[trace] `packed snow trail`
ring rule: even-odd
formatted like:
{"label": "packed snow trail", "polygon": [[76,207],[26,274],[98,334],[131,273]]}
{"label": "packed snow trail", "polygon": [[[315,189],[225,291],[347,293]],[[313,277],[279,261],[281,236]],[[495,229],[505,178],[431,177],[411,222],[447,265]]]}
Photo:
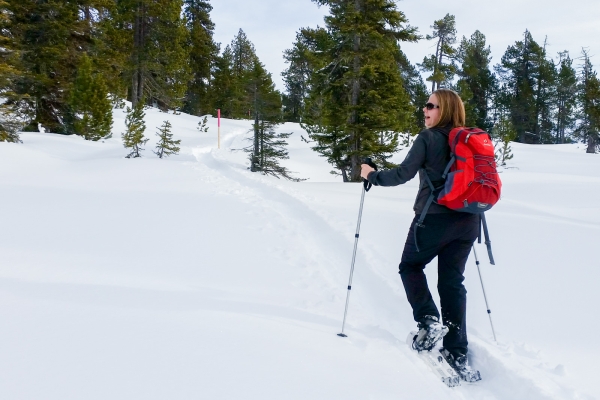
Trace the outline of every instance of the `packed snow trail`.
{"label": "packed snow trail", "polygon": [[[582,221],[574,211],[565,219],[531,211],[520,204],[527,190],[507,194],[507,206],[488,216],[498,267],[482,266],[501,343],[492,342],[474,263],[469,260],[466,284],[469,291],[469,328],[472,365],[481,371],[483,382],[448,389],[406,348],[405,336],[415,325],[396,269],[412,213],[417,182],[386,190],[377,187],[367,193],[346,332],[349,338],[339,338],[361,186],[341,183],[327,173],[331,168],[298,137],[304,133],[296,124],[286,124],[279,129],[295,132],[290,139],[290,169],[309,181],[295,183],[248,172],[246,154],[229,150],[244,147],[250,121],[223,121],[221,150],[216,150],[216,137],[195,132],[198,119],[184,114],[175,117],[151,109],[147,111],[148,133],[169,117],[176,137],[182,139],[182,154],[162,161],[150,155],[151,142],[142,159],[126,160],[118,137],[95,144],[76,137],[31,133],[23,134],[23,145],[0,144],[0,185],[5,227],[0,233],[0,316],[6,329],[0,331],[0,396],[4,399],[198,399],[307,399],[400,399],[587,399],[598,394],[591,390],[573,390],[567,367],[546,361],[544,354],[518,337],[520,328],[512,329],[513,320],[534,331],[524,312],[514,305],[516,301],[553,302],[555,296],[546,294],[549,287],[571,278],[542,273],[553,265],[524,267],[535,257],[562,259],[573,254],[509,254],[517,245],[520,233],[507,230],[530,214],[541,222],[521,228],[537,237],[576,222],[583,231],[569,231],[581,244],[598,225],[593,221]],[[514,188],[529,184],[526,171],[508,170]],[[572,327],[559,309],[551,309],[560,319],[556,330]],[[435,292],[435,266],[425,269]],[[589,271],[571,266],[590,280]],[[215,120],[209,119],[210,133],[216,132]],[[557,204],[545,203],[546,210],[558,210]],[[526,284],[541,280],[547,284],[538,287]],[[520,281],[508,281],[518,269]],[[574,286],[566,300],[579,294]],[[533,343],[546,343],[537,336],[531,336]],[[580,194],[580,188],[569,186],[572,194]],[[541,307],[541,317],[551,315]]]}

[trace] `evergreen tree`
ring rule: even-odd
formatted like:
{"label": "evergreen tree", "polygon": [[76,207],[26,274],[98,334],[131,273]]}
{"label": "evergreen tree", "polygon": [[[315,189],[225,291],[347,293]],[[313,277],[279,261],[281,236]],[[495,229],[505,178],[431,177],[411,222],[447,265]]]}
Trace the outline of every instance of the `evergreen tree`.
{"label": "evergreen tree", "polygon": [[190,78],[190,74],[188,38],[189,33],[182,15],[183,0],[120,0],[119,5],[119,11],[120,31],[127,40],[121,44],[130,56],[126,65],[126,75],[130,77],[130,98],[134,107],[143,96],[163,109],[173,108],[181,106]]}
{"label": "evergreen tree", "polygon": [[301,179],[292,177],[291,172],[280,164],[281,160],[288,159],[287,142],[286,140],[292,133],[284,133],[276,131],[277,124],[255,118],[254,130],[253,145],[244,150],[250,153],[249,158],[251,165],[250,169],[254,172],[260,172],[266,175],[271,175],[278,178],[283,177],[289,180],[300,181]]}
{"label": "evergreen tree", "polygon": [[264,70],[257,56],[253,45],[241,28],[230,44],[224,50],[222,55],[217,58],[212,90],[215,101],[214,109],[221,109],[222,116],[229,118],[250,118],[255,103],[253,87],[256,83],[255,69],[258,64]]}
{"label": "evergreen tree", "polygon": [[[427,40],[437,40],[436,53],[424,58],[423,63],[419,65],[422,71],[431,73],[426,80],[432,82],[432,92],[441,87],[451,87],[454,76],[456,74],[457,68],[453,61],[456,51],[452,46],[456,43],[456,37],[455,16],[448,14],[443,18],[435,21],[431,27],[433,30],[433,34],[425,36]],[[451,62],[445,64],[444,58]]]}
{"label": "evergreen tree", "polygon": [[555,143],[565,143],[568,133],[574,128],[576,120],[577,94],[577,79],[576,72],[572,65],[573,61],[569,56],[567,51],[559,53],[559,70],[557,75],[556,92],[556,132]]}
{"label": "evergreen tree", "polygon": [[208,117],[207,116],[203,116],[205,117],[200,121],[199,120],[197,128],[201,133],[205,133],[207,132],[209,128],[207,125],[208,121]]}
{"label": "evergreen tree", "polygon": [[232,68],[233,64],[233,57],[230,46],[226,46],[222,54],[217,57],[215,61],[215,67],[213,73],[213,78],[210,89],[210,95],[213,102],[213,115],[216,115],[216,110],[221,109],[221,115],[225,118],[233,118],[233,101],[235,81]]}
{"label": "evergreen tree", "polygon": [[510,142],[515,140],[517,134],[508,115],[502,115],[499,121],[496,122],[493,127],[493,133],[492,137],[495,143],[496,150],[495,153],[495,158],[498,165],[505,166],[507,161],[513,158]]}
{"label": "evergreen tree", "polygon": [[14,90],[14,82],[19,81],[22,77],[22,72],[18,70],[19,53],[15,41],[10,32],[10,19],[7,2],[0,0],[0,113],[0,141],[19,143],[20,140],[18,132],[29,122],[31,115],[31,110],[27,107],[28,103],[22,99],[27,97],[26,92],[19,97]]}
{"label": "evergreen tree", "polygon": [[159,140],[157,143],[155,154],[161,159],[165,156],[179,153],[181,140],[173,140],[173,135],[171,132],[171,124],[168,120],[163,122],[163,125],[159,128],[157,133]]}
{"label": "evergreen tree", "polygon": [[456,57],[462,66],[458,71],[459,79],[457,83],[457,90],[463,100],[467,114],[467,126],[476,126],[488,131],[492,128],[492,123],[489,118],[489,107],[496,83],[495,78],[490,70],[491,52],[490,47],[486,45],[486,38],[481,32],[477,31],[468,39],[463,37],[458,49]]}
{"label": "evergreen tree", "polygon": [[405,26],[406,18],[391,0],[312,0],[319,4],[330,6],[330,15],[325,18],[327,32],[331,39],[321,41],[326,47],[317,53],[325,67],[317,71],[309,96],[310,102],[303,125],[316,145],[312,148],[320,153],[339,171],[345,181],[360,181],[360,165],[363,157],[370,156],[382,165],[397,149],[399,132],[410,131],[413,121],[413,109],[399,73],[396,57],[399,50],[398,41],[416,41],[415,27]]}
{"label": "evergreen tree", "polygon": [[189,31],[189,41],[188,45],[190,49],[189,60],[191,67],[191,80],[188,86],[185,102],[183,109],[186,112],[195,115],[201,115],[212,112],[212,106],[209,94],[209,86],[211,78],[211,70],[219,51],[219,47],[213,40],[214,23],[211,20],[209,15],[212,7],[207,0],[184,0],[184,13],[186,17],[187,27]]}
{"label": "evergreen tree", "polygon": [[314,71],[310,58],[310,43],[307,43],[307,39],[306,30],[302,30],[297,33],[295,41],[292,48],[284,51],[284,59],[289,66],[282,74],[283,80],[286,90],[284,98],[284,108],[285,106],[284,119],[287,121],[296,122],[300,122],[304,107],[305,100],[308,95],[309,81],[311,75]]}
{"label": "evergreen tree", "polygon": [[49,131],[59,133],[68,133],[63,119],[66,107],[66,94],[76,69],[77,52],[85,45],[86,38],[72,33],[82,30],[77,1],[71,0],[50,0],[46,1],[24,0],[8,2],[5,11],[9,18],[6,34],[12,38],[20,55],[18,62],[18,68],[22,73],[21,77],[10,84],[16,95],[30,99],[31,106],[35,111],[34,121],[24,129],[36,131],[39,123]]}
{"label": "evergreen tree", "polygon": [[539,141],[539,143],[554,143],[554,132],[555,128],[552,108],[555,103],[557,74],[556,67],[553,61],[546,58],[546,52],[547,38],[542,49],[538,56],[537,64],[538,68],[536,91],[536,110],[535,108],[536,122],[534,135]]}
{"label": "evergreen tree", "polygon": [[123,143],[125,148],[130,149],[130,153],[125,158],[134,158],[141,157],[140,152],[144,150],[142,146],[149,140],[143,136],[146,128],[144,120],[145,114],[144,110],[145,104],[145,99],[143,98],[132,108],[127,107],[127,114],[125,122],[126,126],[126,130],[122,135]]}
{"label": "evergreen tree", "polygon": [[534,41],[529,31],[525,31],[523,40],[516,42],[514,46],[509,46],[496,70],[509,95],[503,98],[507,103],[503,104],[510,112],[512,123],[518,134],[517,140],[524,143],[542,143],[547,139],[546,134],[552,126],[547,126],[550,119],[549,105],[551,104],[549,97],[552,91],[553,73],[552,63],[545,58],[545,50]]}
{"label": "evergreen tree", "polygon": [[241,28],[231,44],[232,62],[232,73],[234,78],[232,106],[232,114],[233,118],[250,118],[250,114],[252,105],[255,101],[254,97],[256,85],[255,79],[260,79],[260,72],[254,68],[260,63],[256,54],[254,46],[249,40]]}
{"label": "evergreen tree", "polygon": [[587,144],[587,153],[595,153],[600,147],[600,82],[591,62],[587,51],[584,49],[582,57],[584,61],[579,78],[579,93],[578,93],[580,108],[579,122],[573,134],[575,138]]}
{"label": "evergreen tree", "polygon": [[[275,137],[274,129],[281,120],[281,110],[282,106],[280,93],[276,91],[270,75],[264,68],[261,63],[257,61],[252,71],[248,71],[246,78],[248,83],[247,89],[249,96],[252,100],[251,109],[255,118],[254,127],[253,148],[251,158],[251,171],[264,171],[265,165],[265,151],[269,151],[269,141],[265,142],[265,137]],[[270,159],[275,159],[280,152],[275,152],[266,158]],[[277,146],[283,146],[286,142],[280,143]],[[279,139],[284,138],[281,136],[277,136]]]}
{"label": "evergreen tree", "polygon": [[407,147],[410,143],[410,136],[415,135],[422,129],[424,118],[423,106],[426,104],[429,97],[429,93],[420,73],[410,62],[403,52],[399,49],[397,56],[397,61],[404,88],[410,99],[413,110],[412,126],[405,136],[403,143]]}
{"label": "evergreen tree", "polygon": [[112,108],[111,103],[108,97],[108,90],[101,74],[94,74],[92,68],[92,60],[84,53],[80,62],[77,75],[70,95],[69,104],[75,119],[73,125],[76,133],[82,136],[87,140],[93,140],[95,141],[110,135],[113,121],[112,118]]}

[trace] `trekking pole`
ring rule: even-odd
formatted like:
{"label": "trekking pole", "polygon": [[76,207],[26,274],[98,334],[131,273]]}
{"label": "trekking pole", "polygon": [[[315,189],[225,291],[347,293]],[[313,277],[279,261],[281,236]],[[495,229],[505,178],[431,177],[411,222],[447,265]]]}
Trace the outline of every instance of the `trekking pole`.
{"label": "trekking pole", "polygon": [[497,343],[496,335],[495,332],[491,316],[491,311],[488,302],[481,273],[476,251],[475,246],[473,246],[473,250],[476,263],[482,288],[483,293],[487,311],[492,331],[495,343],[496,342]]}
{"label": "trekking pole", "polygon": [[[341,333],[338,334],[338,336],[343,337],[348,337],[344,332],[345,325],[349,302],[349,298],[351,289],[356,256],[358,242],[363,209],[365,193],[371,188],[372,184],[364,179],[359,211],[358,218],[355,235],[355,239],[350,272],[348,284],[347,289],[347,295]],[[363,163],[369,165],[377,170],[376,165],[372,162],[370,158],[366,158]]]}

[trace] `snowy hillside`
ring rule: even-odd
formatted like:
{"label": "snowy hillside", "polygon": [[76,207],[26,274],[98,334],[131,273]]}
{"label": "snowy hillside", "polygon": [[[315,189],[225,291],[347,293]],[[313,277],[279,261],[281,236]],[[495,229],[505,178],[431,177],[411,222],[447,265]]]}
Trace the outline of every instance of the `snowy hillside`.
{"label": "snowy hillside", "polygon": [[[168,114],[146,109],[148,143],[142,159],[126,159],[120,139],[126,114],[115,109],[114,137],[103,142],[88,142],[78,137],[38,133],[22,133],[23,144],[0,143],[0,323],[0,400],[137,399],[346,399],[600,399],[595,363],[600,354],[598,307],[600,303],[598,247],[600,232],[600,155],[586,154],[582,145],[539,146],[512,144],[514,158],[502,172],[503,200],[487,214],[496,265],[489,265],[483,244],[477,248],[498,339],[494,343],[474,260],[469,260],[466,277],[471,364],[482,372],[482,382],[446,388],[408,348],[404,339],[415,326],[397,270],[418,185],[416,179],[401,187],[373,189],[366,195],[345,339],[339,338],[362,185],[343,183],[329,172],[332,168],[299,138],[306,133],[296,124],[285,124],[279,129],[291,133],[287,167],[306,181],[296,183],[248,172],[247,154],[234,150],[247,146],[251,121],[222,120],[222,148],[217,150],[217,120],[209,119],[209,132],[197,132],[198,117]],[[174,138],[182,140],[182,154],[161,160],[153,154],[156,128],[167,118],[173,125]],[[435,293],[436,262],[425,270]],[[395,159],[399,162],[408,151],[404,148]]]}

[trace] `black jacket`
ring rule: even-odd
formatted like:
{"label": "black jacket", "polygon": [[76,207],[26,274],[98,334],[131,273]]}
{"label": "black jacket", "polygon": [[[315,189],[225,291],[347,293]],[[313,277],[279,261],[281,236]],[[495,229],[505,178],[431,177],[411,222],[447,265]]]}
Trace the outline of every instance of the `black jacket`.
{"label": "black jacket", "polygon": [[[436,188],[444,184],[443,172],[451,158],[448,137],[451,127],[434,127],[420,132],[415,140],[411,149],[402,163],[394,169],[370,172],[367,180],[376,186],[394,186],[403,184],[410,180],[419,172],[420,178],[420,187],[413,208],[416,214],[420,214],[431,192],[430,188],[422,174],[421,169],[424,169]],[[427,213],[452,213],[457,212],[434,202],[430,207]]]}

